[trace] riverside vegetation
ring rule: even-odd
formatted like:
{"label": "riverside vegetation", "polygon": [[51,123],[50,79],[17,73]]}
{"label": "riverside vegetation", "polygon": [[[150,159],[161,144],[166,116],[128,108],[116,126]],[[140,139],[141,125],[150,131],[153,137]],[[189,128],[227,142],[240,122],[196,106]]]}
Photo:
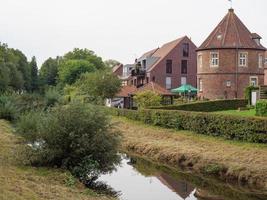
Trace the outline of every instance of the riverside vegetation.
{"label": "riverside vegetation", "polygon": [[[0,134],[1,147],[5,148],[0,156],[1,166],[1,178],[5,183],[5,187],[1,187],[1,199],[63,199],[62,194],[66,191],[65,199],[105,199],[105,197],[97,198],[92,190],[87,190],[82,186],[93,187],[92,183],[96,180],[99,174],[108,173],[113,170],[121,159],[117,154],[120,136],[112,127],[110,120],[106,113],[92,105],[83,103],[103,104],[106,95],[113,96],[120,88],[120,80],[115,76],[111,74],[111,70],[106,65],[94,52],[86,49],[76,49],[54,59],[50,58],[43,64],[39,72],[34,58],[29,63],[21,51],[9,48],[5,45],[0,44],[0,118],[11,122],[17,136],[13,135],[9,129],[3,129]],[[14,158],[14,162],[4,162],[9,157],[13,157],[13,148],[20,149],[18,160]],[[41,186],[30,187],[34,184],[44,185],[44,190],[40,190]],[[76,185],[69,189],[65,185],[65,178],[68,185]],[[8,127],[7,123],[2,121],[1,127]],[[59,185],[59,188],[51,189],[52,185]],[[95,83],[84,88],[84,84],[91,83]],[[37,174],[44,171],[43,178]],[[72,93],[67,93],[68,88],[72,88]],[[101,189],[97,193],[104,193]],[[14,169],[12,172],[7,169]],[[106,85],[111,85],[107,89]],[[71,191],[75,194],[70,195]],[[21,168],[26,169],[25,172]]]}

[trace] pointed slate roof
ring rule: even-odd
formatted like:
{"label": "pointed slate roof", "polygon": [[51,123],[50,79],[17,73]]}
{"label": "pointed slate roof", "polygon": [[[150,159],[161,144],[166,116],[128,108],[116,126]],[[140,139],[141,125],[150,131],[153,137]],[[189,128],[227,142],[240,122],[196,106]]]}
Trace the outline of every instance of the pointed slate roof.
{"label": "pointed slate roof", "polygon": [[197,51],[201,50],[212,49],[235,48],[246,49],[250,49],[265,50],[265,48],[261,44],[257,44],[253,39],[258,39],[262,38],[257,34],[255,33],[251,33],[248,29],[239,18],[238,18],[233,9],[229,9],[229,11],[227,14],[219,24],[212,32],[209,36],[197,50]]}

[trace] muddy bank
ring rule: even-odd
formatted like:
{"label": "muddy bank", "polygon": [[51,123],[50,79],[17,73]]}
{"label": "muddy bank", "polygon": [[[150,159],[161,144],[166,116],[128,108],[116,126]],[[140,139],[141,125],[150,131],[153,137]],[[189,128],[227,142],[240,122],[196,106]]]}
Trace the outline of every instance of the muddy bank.
{"label": "muddy bank", "polygon": [[146,157],[154,161],[174,167],[177,167],[197,174],[216,178],[252,191],[259,192],[267,194],[267,145],[258,145],[225,141],[221,139],[198,135],[184,131],[177,131],[150,126],[145,125],[138,122],[131,121],[120,118],[114,118],[114,122],[118,130],[122,132],[123,138],[122,149],[125,151]]}

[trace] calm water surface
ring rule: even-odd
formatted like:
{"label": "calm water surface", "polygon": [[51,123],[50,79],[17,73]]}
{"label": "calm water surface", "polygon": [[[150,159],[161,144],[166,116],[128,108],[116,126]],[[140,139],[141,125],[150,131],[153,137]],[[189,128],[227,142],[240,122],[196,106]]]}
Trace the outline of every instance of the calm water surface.
{"label": "calm water surface", "polygon": [[[219,186],[209,181],[203,181],[198,178],[191,178],[187,175],[176,172],[174,172],[166,167],[158,166],[148,161],[138,158],[130,158],[123,154],[121,165],[112,173],[107,175],[103,175],[97,180],[103,182],[104,182],[116,191],[120,192],[119,200],[124,200],[206,200],[267,200],[267,196],[257,195],[253,193],[239,192],[239,189],[230,189],[226,186],[222,185]],[[195,181],[196,183],[190,183]],[[196,184],[201,186],[196,186]]]}

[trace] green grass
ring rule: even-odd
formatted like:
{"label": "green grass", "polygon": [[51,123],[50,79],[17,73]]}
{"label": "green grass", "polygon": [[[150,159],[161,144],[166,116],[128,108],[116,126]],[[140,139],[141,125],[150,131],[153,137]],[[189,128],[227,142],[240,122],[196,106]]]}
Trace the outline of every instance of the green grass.
{"label": "green grass", "polygon": [[213,112],[215,113],[228,115],[232,115],[246,117],[256,117],[256,111],[255,109],[251,109],[249,110],[240,111],[236,110],[231,110],[221,111]]}
{"label": "green grass", "polygon": [[28,166],[24,166],[22,158],[24,157],[22,153],[25,145],[20,137],[14,134],[11,128],[11,124],[6,121],[0,120],[0,196],[0,200],[76,200],[110,200],[111,198],[96,194],[94,191],[86,188],[68,172],[60,169],[44,168],[40,168]]}

